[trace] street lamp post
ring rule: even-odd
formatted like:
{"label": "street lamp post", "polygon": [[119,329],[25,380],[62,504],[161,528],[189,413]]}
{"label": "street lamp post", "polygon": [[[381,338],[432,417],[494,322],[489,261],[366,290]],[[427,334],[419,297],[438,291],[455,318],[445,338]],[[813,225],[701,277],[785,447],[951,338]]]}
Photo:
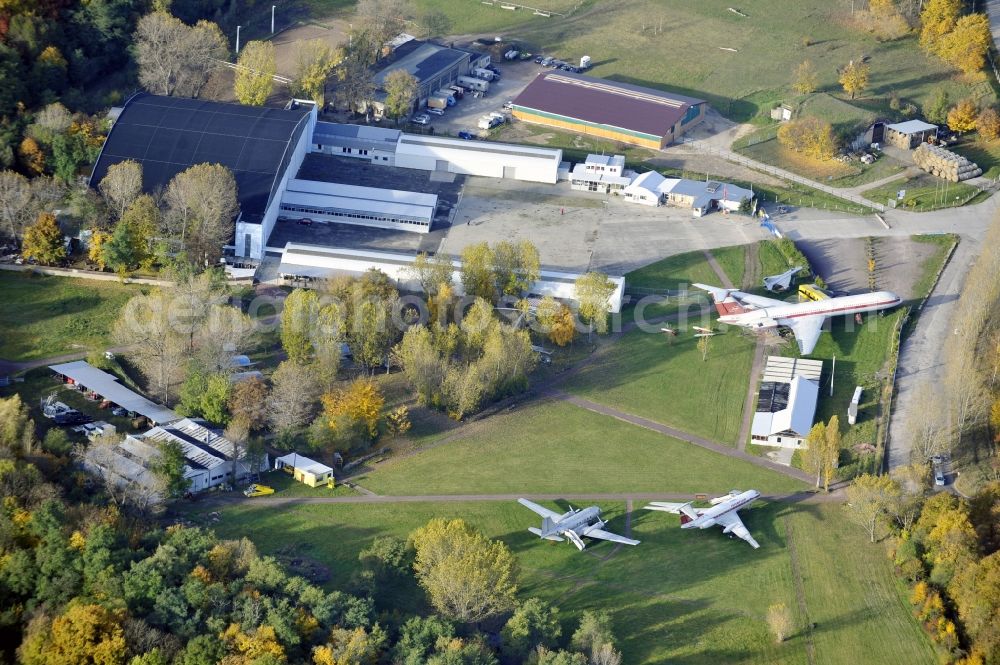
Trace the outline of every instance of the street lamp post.
{"label": "street lamp post", "polygon": [[275,31],[275,5],[272,5],[271,18],[271,34],[273,35]]}
{"label": "street lamp post", "polygon": [[240,46],[240,32],[241,26],[237,25],[236,38],[236,45],[235,50],[237,55],[239,54]]}

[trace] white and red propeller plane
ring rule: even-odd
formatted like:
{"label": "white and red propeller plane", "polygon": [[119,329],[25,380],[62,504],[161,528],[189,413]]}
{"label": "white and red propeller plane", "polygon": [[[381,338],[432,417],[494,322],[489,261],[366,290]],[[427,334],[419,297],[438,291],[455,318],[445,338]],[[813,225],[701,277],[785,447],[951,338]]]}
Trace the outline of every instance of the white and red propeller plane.
{"label": "white and red propeller plane", "polygon": [[720,288],[697,283],[692,286],[710,292],[720,316],[717,321],[756,330],[764,330],[784,326],[790,328],[795,336],[802,355],[808,355],[813,351],[821,333],[823,324],[827,318],[842,315],[852,315],[891,308],[902,302],[898,295],[888,291],[883,291],[796,303],[791,303],[746,293],[737,290]]}
{"label": "white and red propeller plane", "polygon": [[704,529],[715,525],[722,527],[725,534],[731,534],[744,540],[756,550],[760,546],[744,525],[738,514],[739,510],[750,506],[753,501],[760,497],[760,493],[756,490],[739,491],[735,490],[726,495],[711,500],[712,507],[705,509],[692,507],[691,503],[651,502],[645,509],[681,514],[681,529],[699,528]]}

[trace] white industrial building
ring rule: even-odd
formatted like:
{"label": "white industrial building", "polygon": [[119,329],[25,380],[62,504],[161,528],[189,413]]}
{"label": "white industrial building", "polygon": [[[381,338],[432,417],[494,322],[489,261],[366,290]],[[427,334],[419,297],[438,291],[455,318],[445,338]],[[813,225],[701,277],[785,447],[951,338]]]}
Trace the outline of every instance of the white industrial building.
{"label": "white industrial building", "polygon": [[[407,269],[414,263],[415,255],[377,251],[334,248],[296,243],[286,243],[278,271],[281,277],[291,279],[301,278],[321,279],[340,274],[358,276],[371,269],[380,270],[390,277],[401,290],[418,291],[421,287]],[[531,284],[528,293],[539,296],[551,296],[558,299],[575,300],[575,281],[582,275],[573,273],[545,270],[541,270],[539,279]],[[617,313],[621,310],[625,277],[608,277],[617,286],[609,299],[611,313]],[[457,294],[464,293],[461,278],[461,261],[453,260],[452,284]]]}
{"label": "white industrial building", "polygon": [[662,175],[655,171],[648,171],[635,177],[623,190],[623,197],[628,201],[650,206],[659,206],[663,198],[661,187],[666,180]]}
{"label": "white industrial building", "polygon": [[363,159],[375,163],[392,164],[398,142],[402,134],[401,130],[361,125],[326,122],[317,122],[313,132],[312,151],[331,155]]}
{"label": "white industrial building", "polygon": [[395,166],[432,171],[442,171],[460,174],[556,184],[558,180],[558,171],[562,158],[562,150],[480,141],[469,141],[431,136],[402,134],[396,149]]}
{"label": "white industrial building", "polygon": [[311,180],[291,179],[282,194],[279,217],[293,219],[306,219],[315,222],[337,222],[365,226],[425,233],[429,232],[437,207],[437,196],[433,194],[357,186]]}
{"label": "white industrial building", "polygon": [[632,171],[625,170],[625,159],[623,155],[601,155],[591,154],[586,157],[585,162],[575,165],[569,177],[571,188],[575,190],[596,192],[607,194],[619,195],[630,183],[635,175]]}
{"label": "white industrial building", "polygon": [[819,393],[819,385],[822,369],[822,361],[806,359],[768,356],[758,394],[757,406],[751,426],[751,443],[788,448],[802,448],[813,425]]}
{"label": "white industrial building", "polygon": [[197,421],[186,418],[170,424],[155,427],[142,434],[131,434],[118,444],[110,447],[96,446],[84,456],[84,467],[118,485],[126,483],[134,485],[153,504],[163,500],[162,483],[152,470],[160,458],[162,443],[173,442],[179,444],[185,457],[184,476],[190,483],[189,492],[200,492],[232,481],[234,469],[237,482],[253,474],[265,471],[270,467],[266,452],[256,463],[256,469],[251,469],[244,450],[239,449],[229,440]]}

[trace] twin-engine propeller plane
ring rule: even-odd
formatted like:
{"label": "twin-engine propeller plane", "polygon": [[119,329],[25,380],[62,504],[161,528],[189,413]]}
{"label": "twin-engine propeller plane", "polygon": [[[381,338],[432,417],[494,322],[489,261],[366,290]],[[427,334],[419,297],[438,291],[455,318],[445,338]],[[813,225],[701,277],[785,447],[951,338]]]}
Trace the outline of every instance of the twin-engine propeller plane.
{"label": "twin-engine propeller plane", "polygon": [[542,517],[542,528],[531,527],[529,531],[543,539],[560,542],[568,540],[581,551],[586,547],[582,537],[601,539],[628,545],[638,545],[639,541],[602,530],[606,523],[600,517],[600,507],[594,506],[583,509],[572,509],[562,515],[524,498],[519,498],[518,502]]}
{"label": "twin-engine propeller plane", "polygon": [[730,494],[712,499],[710,508],[694,508],[690,503],[651,502],[645,509],[681,514],[681,529],[699,528],[704,529],[713,526],[722,526],[724,534],[731,534],[745,540],[756,550],[760,546],[746,528],[738,515],[739,510],[750,506],[753,501],[761,496],[757,490],[738,491],[734,489]]}
{"label": "twin-engine propeller plane", "polygon": [[895,293],[883,291],[797,303],[790,303],[729,289],[720,288],[697,283],[692,285],[711,293],[716,307],[720,315],[717,321],[756,330],[764,330],[784,326],[792,329],[801,353],[807,355],[812,353],[822,331],[823,324],[827,318],[843,315],[858,315],[864,312],[884,310],[900,304],[901,300]]}

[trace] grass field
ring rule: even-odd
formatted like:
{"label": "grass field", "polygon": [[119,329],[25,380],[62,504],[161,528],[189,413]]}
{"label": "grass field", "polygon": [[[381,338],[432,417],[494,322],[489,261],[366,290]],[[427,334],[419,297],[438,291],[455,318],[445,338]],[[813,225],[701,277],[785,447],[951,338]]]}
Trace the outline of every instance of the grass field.
{"label": "grass field", "polygon": [[[607,405],[729,445],[734,445],[739,432],[754,348],[754,341],[734,329],[711,338],[707,360],[703,361],[694,336],[689,328],[682,326],[681,334],[675,338],[638,329],[628,333],[569,380],[565,386],[568,391]],[[693,325],[711,326],[712,320],[690,320]]]}
{"label": "grass field", "polygon": [[974,203],[978,201],[982,195],[978,195],[978,188],[963,182],[953,183],[922,172],[914,178],[904,177],[863,192],[862,196],[869,200],[883,204],[890,200],[896,200],[899,190],[905,190],[905,195],[898,203],[899,208],[918,212],[922,212]]}
{"label": "grass field", "polygon": [[[583,610],[610,610],[615,634],[627,664],[807,663],[847,664],[863,662],[908,665],[934,662],[931,648],[909,611],[904,594],[881,547],[867,543],[861,529],[844,521],[839,505],[762,504],[743,514],[745,521],[763,547],[755,551],[715,530],[692,532],[679,530],[677,516],[636,510],[630,534],[643,542],[635,548],[623,548],[605,560],[614,548],[608,543],[591,543],[582,555],[566,543],[543,543],[526,531],[537,517],[514,502],[429,503],[342,505],[296,505],[273,511],[262,501],[223,509],[220,522],[211,526],[225,539],[251,534],[262,553],[311,558],[329,567],[331,588],[348,588],[356,578],[359,552],[377,535],[394,535],[401,538],[433,517],[459,517],[508,544],[518,559],[521,571],[520,597],[540,597],[558,605],[565,634],[570,634]],[[382,608],[414,612],[427,611],[421,589],[409,580],[386,590]],[[795,614],[795,629],[788,641],[776,646],[764,621],[769,604],[784,602]],[[623,503],[601,504],[610,529],[624,532]]]}
{"label": "grass field", "polygon": [[[699,282],[712,284],[717,283],[718,277],[706,261],[704,253],[700,251],[693,251],[669,257],[626,274],[626,286],[639,294],[651,294],[640,297],[638,302],[631,303],[622,310],[622,321],[630,321],[636,319],[648,320],[655,317],[673,314],[683,307],[693,313],[699,312],[709,302],[700,292],[684,296],[692,283]],[[670,296],[660,297],[669,292]]]}
{"label": "grass field", "polygon": [[9,360],[28,360],[79,351],[97,350],[107,346],[109,331],[123,305],[131,296],[140,292],[138,287],[111,282],[68,278],[0,271],[0,291],[3,295],[4,314],[0,321],[0,357]]}
{"label": "grass field", "polygon": [[[742,245],[714,249],[710,251],[711,254],[736,288],[740,288],[742,284],[746,267],[746,246]],[[719,280],[716,276],[709,284],[717,284]]]}
{"label": "grass field", "polygon": [[752,486],[766,492],[795,491],[804,488],[800,482],[777,473],[746,464],[648,430],[562,402],[531,404],[470,426],[470,432],[462,438],[412,455],[380,463],[370,473],[356,479],[360,485],[379,494],[400,495],[491,493],[598,493],[619,492],[623,486],[636,491],[707,492],[726,491],[736,486]]}

